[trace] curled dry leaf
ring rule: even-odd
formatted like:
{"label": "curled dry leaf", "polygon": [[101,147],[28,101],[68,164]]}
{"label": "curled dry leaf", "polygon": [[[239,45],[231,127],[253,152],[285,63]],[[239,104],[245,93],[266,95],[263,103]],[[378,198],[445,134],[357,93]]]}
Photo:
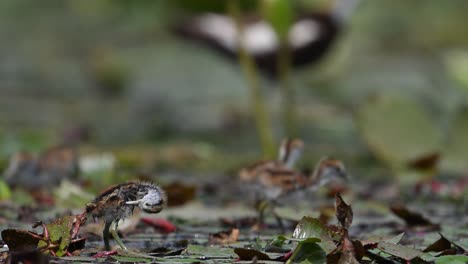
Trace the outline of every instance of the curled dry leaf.
{"label": "curled dry leaf", "polygon": [[339,193],[337,193],[335,197],[335,204],[336,216],[338,220],[343,228],[343,229],[348,230],[352,222],[353,218],[353,212],[351,206],[347,205],[344,201]]}
{"label": "curled dry leaf", "polygon": [[222,231],[214,234],[210,234],[208,243],[211,245],[217,244],[221,244],[221,245],[233,243],[237,242],[240,232],[238,228],[234,228],[228,231]]}

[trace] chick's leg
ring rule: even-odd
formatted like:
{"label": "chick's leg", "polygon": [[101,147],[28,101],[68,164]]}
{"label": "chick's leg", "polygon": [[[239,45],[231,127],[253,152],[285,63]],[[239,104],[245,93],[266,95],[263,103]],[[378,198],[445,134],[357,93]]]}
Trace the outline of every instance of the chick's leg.
{"label": "chick's leg", "polygon": [[113,221],[110,228],[111,232],[112,235],[114,239],[117,243],[124,251],[128,251],[128,249],[124,244],[122,240],[120,238],[118,234],[117,227],[118,229],[118,221]]}
{"label": "chick's leg", "polygon": [[111,225],[112,222],[105,222],[105,225],[103,231],[103,238],[105,246],[105,250],[110,250],[109,238],[110,232],[109,234],[109,229]]}

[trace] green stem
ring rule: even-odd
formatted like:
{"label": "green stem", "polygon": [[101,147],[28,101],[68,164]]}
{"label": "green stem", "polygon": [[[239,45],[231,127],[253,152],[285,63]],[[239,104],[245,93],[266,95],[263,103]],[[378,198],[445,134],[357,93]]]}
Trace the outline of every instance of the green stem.
{"label": "green stem", "polygon": [[235,22],[238,34],[238,39],[237,39],[239,50],[239,62],[244,73],[250,92],[250,99],[254,114],[258,134],[261,145],[264,158],[273,158],[275,155],[275,149],[272,131],[272,127],[266,109],[264,99],[262,95],[260,82],[257,68],[251,56],[246,51],[242,44],[241,36],[243,32],[243,28],[240,17],[240,11],[238,5],[238,0],[230,0],[228,6],[228,11]]}
{"label": "green stem", "polygon": [[279,51],[277,67],[279,83],[280,83],[282,96],[282,111],[283,119],[284,131],[287,137],[297,137],[298,135],[297,117],[295,103],[295,95],[293,87],[290,81],[290,71],[291,61],[289,49],[286,41],[281,41],[281,43]]}

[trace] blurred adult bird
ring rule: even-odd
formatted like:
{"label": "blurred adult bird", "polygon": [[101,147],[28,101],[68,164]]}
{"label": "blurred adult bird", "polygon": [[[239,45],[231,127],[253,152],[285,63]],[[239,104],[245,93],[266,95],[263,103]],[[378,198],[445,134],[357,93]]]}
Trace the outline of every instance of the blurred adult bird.
{"label": "blurred adult bird", "polygon": [[[298,7],[297,15],[288,32],[287,47],[291,56],[291,64],[295,67],[300,67],[318,62],[328,52],[342,30],[359,0],[336,0],[331,2],[329,10],[319,12],[307,10]],[[239,52],[239,33],[236,24],[232,18],[223,14],[213,13],[207,13],[190,17],[175,27],[175,31],[179,36],[205,44],[232,59],[236,59]],[[271,25],[260,17],[248,13],[243,19],[243,33],[240,39],[240,44],[254,60],[260,70],[268,76],[277,79],[277,68],[281,44],[279,38]]]}

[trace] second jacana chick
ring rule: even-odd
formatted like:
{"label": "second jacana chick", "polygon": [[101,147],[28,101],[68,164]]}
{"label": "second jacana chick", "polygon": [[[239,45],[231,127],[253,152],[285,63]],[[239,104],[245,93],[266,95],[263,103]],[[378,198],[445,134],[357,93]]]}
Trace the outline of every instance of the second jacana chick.
{"label": "second jacana chick", "polygon": [[98,218],[102,218],[105,224],[103,232],[103,238],[106,250],[110,250],[109,239],[109,232],[111,233],[114,239],[124,251],[128,250],[118,235],[117,230],[119,221],[128,217],[131,216],[135,208],[138,207],[144,212],[153,214],[158,213],[167,205],[167,197],[165,192],[158,186],[151,183],[129,182],[111,187],[104,191],[93,200],[86,205],[86,211],[93,216],[94,219]]}
{"label": "second jacana chick", "polygon": [[260,196],[263,200],[259,208],[259,221],[263,223],[263,215],[266,208],[269,206],[279,225],[282,227],[282,221],[276,214],[274,210],[278,198],[302,190],[314,190],[334,180],[346,180],[348,176],[344,164],[340,160],[324,157],[319,161],[311,174],[285,168],[279,168],[265,169],[259,174],[255,183]]}
{"label": "second jacana chick", "polygon": [[246,182],[254,182],[259,175],[265,170],[278,169],[292,169],[297,161],[300,157],[304,148],[304,144],[302,140],[298,139],[284,139],[281,144],[279,149],[278,156],[278,160],[261,160],[254,163],[240,170],[239,175],[241,181]]}

